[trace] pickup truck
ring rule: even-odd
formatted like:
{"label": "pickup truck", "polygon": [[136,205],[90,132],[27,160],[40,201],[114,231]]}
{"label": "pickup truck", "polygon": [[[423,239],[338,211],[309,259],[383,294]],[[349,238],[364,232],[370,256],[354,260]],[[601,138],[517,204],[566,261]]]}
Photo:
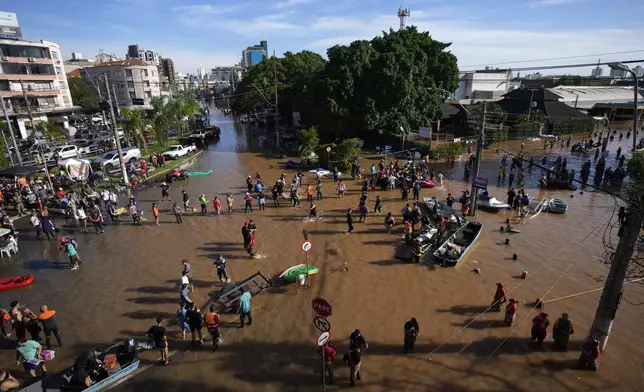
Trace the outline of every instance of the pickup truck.
{"label": "pickup truck", "polygon": [[65,146],[60,146],[49,152],[44,155],[45,161],[50,161],[54,160],[57,154],[59,160],[64,160],[70,158],[77,158],[81,155],[79,150],[77,146],[73,145],[63,145]]}
{"label": "pickup truck", "polygon": [[196,146],[173,145],[169,147],[169,150],[162,153],[163,156],[167,159],[171,159],[175,160],[192,152],[196,152]]}

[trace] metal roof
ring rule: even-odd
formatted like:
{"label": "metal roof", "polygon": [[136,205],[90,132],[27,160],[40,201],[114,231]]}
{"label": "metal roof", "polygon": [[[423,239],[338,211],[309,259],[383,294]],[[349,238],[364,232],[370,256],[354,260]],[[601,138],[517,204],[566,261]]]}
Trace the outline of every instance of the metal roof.
{"label": "metal roof", "polygon": [[[598,104],[622,104],[633,103],[634,95],[634,88],[627,86],[558,86],[553,88],[549,88],[550,91],[561,96],[560,101],[579,109],[589,109]],[[644,95],[640,89],[638,101],[644,102]]]}

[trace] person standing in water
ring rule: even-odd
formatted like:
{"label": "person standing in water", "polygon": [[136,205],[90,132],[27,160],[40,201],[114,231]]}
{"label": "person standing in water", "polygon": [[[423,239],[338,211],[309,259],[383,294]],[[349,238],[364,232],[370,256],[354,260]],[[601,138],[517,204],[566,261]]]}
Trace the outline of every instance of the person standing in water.
{"label": "person standing in water", "polygon": [[258,207],[260,211],[263,210],[265,211],[265,196],[263,192],[261,191],[260,191],[257,197],[258,199]]}
{"label": "person standing in water", "polygon": [[572,324],[569,319],[569,315],[567,313],[563,313],[559,319],[557,319],[553,327],[553,336],[555,349],[556,348],[563,351],[567,351],[569,342],[570,336],[574,334],[574,329]]}
{"label": "person standing in water", "polygon": [[376,212],[381,213],[382,205],[382,200],[379,194],[378,196],[377,194],[373,211],[375,214]]}
{"label": "person standing in water", "polygon": [[214,304],[211,304],[209,310],[204,316],[204,323],[206,327],[212,338],[212,352],[216,351],[219,345],[220,341],[220,331],[219,333],[220,318],[218,313],[216,313]]}
{"label": "person standing in water", "polygon": [[322,185],[321,181],[319,179],[316,183],[316,197],[318,201],[321,200],[323,200]]}
{"label": "person standing in water", "polygon": [[315,203],[313,202],[310,203],[309,214],[309,220],[314,219],[312,218],[318,219],[318,217]]}
{"label": "person standing in water", "polygon": [[246,249],[248,248],[249,240],[250,229],[248,227],[248,221],[245,221],[241,229],[241,233],[243,238],[244,245],[244,249]]}
{"label": "person standing in water", "polygon": [[229,214],[230,215],[232,215],[233,209],[233,199],[230,194],[227,194],[226,197],[226,201]]}
{"label": "person standing in water", "polygon": [[253,196],[248,192],[247,192],[244,198],[245,204],[244,209],[244,213],[247,213],[248,210],[250,210],[250,212],[253,212],[252,205]]}
{"label": "person standing in water", "polygon": [[349,208],[347,211],[346,218],[347,222],[348,230],[345,234],[349,234],[353,232],[354,229],[353,222],[354,224],[353,219],[352,210]]}
{"label": "person standing in water", "polygon": [[205,196],[205,194],[201,194],[200,198],[199,196],[199,201],[201,208],[201,214],[204,216],[208,215],[207,209],[207,205],[208,201]]}
{"label": "person standing in water", "polygon": [[155,223],[158,227],[160,225],[159,218],[159,212],[158,207],[156,203],[153,203],[152,206],[152,212],[155,222]]}
{"label": "person standing in water", "polygon": [[245,321],[247,318],[247,325],[250,326],[252,325],[251,302],[252,298],[250,292],[242,288],[240,290],[242,293],[239,298],[239,306],[240,324],[240,328],[245,328]]}
{"label": "person standing in water", "polygon": [[49,310],[47,304],[40,307],[41,313],[38,317],[38,320],[41,322],[45,336],[46,345],[47,349],[51,349],[51,335],[53,334],[55,337],[59,346],[62,347],[62,339],[59,332],[55,317],[56,311],[53,309]]}
{"label": "person standing in water", "polygon": [[392,213],[388,213],[384,221],[387,233],[390,234],[395,223],[395,221],[392,215]]}
{"label": "person standing in water", "polygon": [[248,241],[248,245],[246,249],[250,257],[251,258],[255,258],[256,254],[254,253],[255,243],[255,236],[252,230],[249,230]]}
{"label": "person standing in water", "polygon": [[216,270],[219,280],[223,283],[229,283],[230,279],[227,272],[226,265],[226,260],[223,256],[222,254],[218,254],[218,256],[214,263],[214,267]]}
{"label": "person standing in water", "polygon": [[162,202],[167,198],[169,202],[171,199],[169,193],[170,186],[165,182],[162,182],[161,187],[161,191],[162,195],[161,196],[161,202]]}
{"label": "person standing in water", "polygon": [[217,196],[215,196],[213,202],[213,208],[215,209],[215,213],[218,217],[220,216],[221,208],[221,203]]}
{"label": "person standing in water", "polygon": [[182,217],[181,215],[182,211],[176,202],[174,203],[173,204],[172,211],[173,211],[177,224],[181,224],[182,222]]}
{"label": "person standing in water", "polygon": [[418,323],[415,318],[412,318],[404,324],[404,353],[407,353],[413,351],[416,340],[419,333],[419,327]]}

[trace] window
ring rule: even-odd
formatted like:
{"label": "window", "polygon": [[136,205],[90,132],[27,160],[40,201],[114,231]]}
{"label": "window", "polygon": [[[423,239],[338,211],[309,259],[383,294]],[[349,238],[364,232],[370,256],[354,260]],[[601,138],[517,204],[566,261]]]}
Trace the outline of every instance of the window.
{"label": "window", "polygon": [[51,51],[51,53],[52,59],[57,60],[59,60],[59,57],[57,52],[53,51]]}
{"label": "window", "polygon": [[151,74],[153,77],[156,76],[156,72],[157,71],[153,70],[152,69]]}
{"label": "window", "polygon": [[144,86],[148,88],[150,87],[150,81],[146,80],[145,82],[144,80]]}
{"label": "window", "polygon": [[67,95],[63,95],[63,101],[65,105],[69,105],[71,104],[71,100],[70,99]]}
{"label": "window", "polygon": [[152,96],[151,92],[150,91],[146,91],[145,94],[146,98],[151,98]]}
{"label": "window", "polygon": [[119,83],[118,86],[120,88],[125,88],[125,84],[121,83]]}
{"label": "window", "polygon": [[136,99],[136,93],[134,92],[129,92],[129,95],[130,99]]}
{"label": "window", "polygon": [[57,66],[55,68],[56,74],[60,75],[62,74],[62,70],[61,67]]}
{"label": "window", "polygon": [[132,81],[127,81],[127,87],[130,88],[134,88],[134,82]]}
{"label": "window", "polygon": [[142,69],[141,72],[141,76],[144,77],[148,77],[148,70],[146,69]]}
{"label": "window", "polygon": [[127,77],[131,77],[133,76],[132,71],[131,69],[126,69],[125,72],[125,76]]}
{"label": "window", "polygon": [[6,45],[2,44],[0,47],[0,54],[4,57],[20,57],[27,58],[31,57],[36,58],[43,58],[47,59],[50,58],[48,49],[40,47],[34,47],[18,45]]}
{"label": "window", "polygon": [[122,76],[122,72],[120,71],[115,71],[115,75],[116,77],[120,77]]}

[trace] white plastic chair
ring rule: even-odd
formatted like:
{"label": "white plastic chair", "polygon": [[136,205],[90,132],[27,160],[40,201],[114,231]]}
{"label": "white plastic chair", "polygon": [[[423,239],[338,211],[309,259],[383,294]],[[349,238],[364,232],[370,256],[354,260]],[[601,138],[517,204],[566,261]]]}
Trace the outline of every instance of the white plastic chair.
{"label": "white plastic chair", "polygon": [[18,239],[10,235],[9,240],[7,247],[10,247],[10,251],[12,251],[16,254],[17,254],[19,249],[18,244]]}
{"label": "white plastic chair", "polygon": [[0,248],[0,257],[3,258],[4,258],[4,254],[6,253],[8,257],[11,257],[11,250],[13,249],[13,245],[11,244],[9,244],[2,248]]}

